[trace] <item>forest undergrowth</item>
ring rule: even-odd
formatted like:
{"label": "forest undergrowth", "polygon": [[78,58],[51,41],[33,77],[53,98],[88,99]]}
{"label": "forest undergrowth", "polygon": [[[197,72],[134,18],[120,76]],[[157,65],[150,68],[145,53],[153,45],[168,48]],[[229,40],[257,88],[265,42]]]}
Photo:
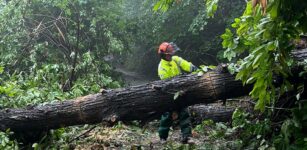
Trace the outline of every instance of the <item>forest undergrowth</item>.
{"label": "forest undergrowth", "polygon": [[[94,93],[98,93],[100,89],[113,89],[126,86],[118,73],[121,68],[115,69],[114,64],[134,69],[147,75],[156,75],[158,61],[158,57],[156,53],[157,45],[164,41],[173,41],[182,49],[178,54],[198,65],[203,64],[207,66],[223,62],[228,64],[229,72],[235,75],[237,80],[241,80],[243,85],[253,85],[248,98],[242,100],[251,102],[256,110],[248,111],[239,107],[234,111],[231,122],[223,123],[204,120],[199,124],[194,126],[193,135],[195,139],[195,145],[179,144],[180,131],[176,129],[172,130],[169,141],[164,144],[159,143],[156,132],[158,125],[157,121],[144,124],[136,121],[127,123],[120,122],[110,127],[101,124],[70,127],[47,131],[31,138],[19,133],[15,133],[9,129],[0,132],[0,149],[131,149],[135,150],[142,149],[258,149],[262,150],[297,149],[307,149],[307,113],[306,95],[307,59],[297,63],[290,54],[293,49],[307,49],[307,2],[303,0],[251,0],[245,1],[193,0],[157,0],[153,1],[133,0],[126,1],[122,0],[51,0],[8,0],[0,2],[0,110],[4,111],[8,108],[22,108],[58,102]],[[295,71],[297,67],[301,69]]]}

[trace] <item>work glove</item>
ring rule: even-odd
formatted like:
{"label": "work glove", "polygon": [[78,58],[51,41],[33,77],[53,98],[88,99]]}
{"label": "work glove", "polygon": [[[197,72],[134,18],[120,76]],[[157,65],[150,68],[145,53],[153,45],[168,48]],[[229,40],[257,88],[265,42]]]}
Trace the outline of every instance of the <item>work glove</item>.
{"label": "work glove", "polygon": [[194,72],[198,70],[198,68],[196,66],[192,65],[192,68],[191,72]]}

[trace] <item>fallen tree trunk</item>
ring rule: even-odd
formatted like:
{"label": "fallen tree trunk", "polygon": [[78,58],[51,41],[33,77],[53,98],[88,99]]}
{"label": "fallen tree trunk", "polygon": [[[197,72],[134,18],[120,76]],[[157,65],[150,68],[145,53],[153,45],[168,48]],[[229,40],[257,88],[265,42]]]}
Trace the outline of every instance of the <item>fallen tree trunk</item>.
{"label": "fallen tree trunk", "polygon": [[[169,80],[152,82],[147,84],[120,89],[110,90],[104,93],[94,94],[62,102],[40,106],[31,107],[24,109],[6,109],[0,111],[0,129],[5,130],[9,128],[14,131],[18,132],[27,131],[36,131],[52,129],[67,126],[82,124],[91,124],[105,121],[110,122],[115,122],[119,120],[125,121],[136,120],[143,120],[147,118],[153,118],[160,115],[164,112],[169,111],[177,107],[179,103],[183,107],[200,103],[212,103],[219,99],[241,96],[247,94],[250,88],[243,88],[241,81],[235,81],[233,75],[227,73],[213,72],[209,72],[200,77],[196,75],[185,75]],[[174,94],[179,91],[184,91],[186,96],[184,103],[182,99],[174,100]]]}
{"label": "fallen tree trunk", "polygon": [[246,96],[235,99],[227,99],[227,105],[223,105],[221,102],[204,105],[205,104],[198,104],[191,106],[188,107],[188,110],[191,117],[192,123],[193,125],[201,124],[204,120],[208,120],[209,119],[214,121],[215,122],[231,122],[232,120],[232,115],[236,108],[238,108],[242,109],[247,112],[255,114],[255,113],[259,113],[258,111],[254,111],[254,103],[253,105],[252,100],[249,96]]}
{"label": "fallen tree trunk", "polygon": [[189,112],[192,117],[192,123],[195,124],[199,124],[204,120],[205,120],[209,119],[214,121],[215,122],[227,122],[231,121],[231,118],[233,113],[235,109],[235,107],[216,106],[200,105],[196,105],[188,107]]}
{"label": "fallen tree trunk", "polygon": [[[62,102],[25,108],[26,109],[6,109],[0,111],[0,130],[5,130],[9,128],[15,132],[34,131],[40,131],[67,126],[83,124],[92,124],[106,121],[107,122],[115,122],[119,120],[125,121],[138,120],[144,120],[154,118],[162,114],[163,112],[170,111],[180,105],[180,107],[184,107],[195,104],[203,103],[207,104],[212,103],[220,99],[232,98],[244,95],[247,95],[251,88],[250,86],[243,87],[241,81],[235,81],[234,76],[222,70],[223,71],[212,71],[207,73],[202,76],[192,75],[184,75],[168,80],[156,81],[142,85],[120,89],[110,90],[106,90],[102,93],[93,94]],[[185,93],[185,98],[180,98],[174,101],[174,96],[179,93]]]}

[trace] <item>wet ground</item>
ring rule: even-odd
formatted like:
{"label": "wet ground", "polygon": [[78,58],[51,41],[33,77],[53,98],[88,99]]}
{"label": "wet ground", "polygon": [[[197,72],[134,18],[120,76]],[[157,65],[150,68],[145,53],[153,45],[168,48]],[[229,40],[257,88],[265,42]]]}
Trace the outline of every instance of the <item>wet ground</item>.
{"label": "wet ground", "polygon": [[166,143],[161,143],[158,137],[157,133],[158,121],[154,121],[142,127],[134,125],[125,125],[120,123],[112,127],[108,127],[100,126],[97,127],[89,133],[88,133],[87,137],[80,139],[82,140],[75,141],[73,147],[77,150],[163,150],[171,150],[180,149],[184,150],[197,149],[209,150],[214,149],[233,149],[228,146],[233,144],[232,141],[221,140],[217,140],[209,139],[207,135],[203,133],[199,133],[193,130],[193,138],[194,144],[182,144],[180,141],[180,130],[176,126],[175,129],[171,129],[169,137]]}

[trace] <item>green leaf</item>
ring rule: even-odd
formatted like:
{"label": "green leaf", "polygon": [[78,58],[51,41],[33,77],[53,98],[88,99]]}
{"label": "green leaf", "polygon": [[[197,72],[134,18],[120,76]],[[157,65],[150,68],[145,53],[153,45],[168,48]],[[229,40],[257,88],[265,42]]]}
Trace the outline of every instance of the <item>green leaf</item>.
{"label": "green leaf", "polygon": [[264,111],[265,105],[264,101],[262,100],[258,100],[255,106],[255,109],[257,109],[261,111],[262,113]]}
{"label": "green leaf", "polygon": [[218,4],[219,0],[206,0],[206,10],[207,14],[206,12],[208,18],[213,18],[216,11],[218,7]]}
{"label": "green leaf", "polygon": [[205,66],[201,69],[205,72],[208,72],[208,68],[209,67]]}
{"label": "green leaf", "polygon": [[34,150],[38,149],[39,145],[38,143],[33,143],[32,146],[32,148],[36,149]]}
{"label": "green leaf", "polygon": [[255,69],[259,66],[261,57],[262,57],[264,53],[260,53],[260,55],[259,53],[253,61],[252,65],[253,69]]}
{"label": "green leaf", "polygon": [[296,99],[299,100],[300,100],[300,98],[301,94],[299,92],[296,96]]}
{"label": "green leaf", "polygon": [[4,67],[0,66],[0,73],[1,75],[4,71]]}
{"label": "green leaf", "polygon": [[254,82],[256,79],[254,77],[250,77],[246,82],[246,84],[250,84]]}
{"label": "green leaf", "polygon": [[279,9],[280,5],[278,4],[280,4],[280,0],[274,0],[274,3],[273,3],[271,8],[269,12],[271,17],[274,19],[278,16]]}
{"label": "green leaf", "polygon": [[158,11],[160,8],[162,4],[161,5],[162,1],[158,1],[154,6],[153,9],[154,11]]}
{"label": "green leaf", "polygon": [[244,71],[241,71],[236,75],[235,80],[242,80],[245,73]]}
{"label": "green leaf", "polygon": [[216,69],[217,66],[211,65],[209,65],[208,68],[214,70],[212,69]]}
{"label": "green leaf", "polygon": [[277,47],[276,46],[276,42],[275,41],[273,42],[269,42],[267,45],[267,49],[270,51],[272,51],[276,49]]}
{"label": "green leaf", "polygon": [[197,73],[198,78],[199,77],[204,75],[204,72],[201,71]]}
{"label": "green leaf", "polygon": [[173,97],[174,100],[178,99],[178,98],[180,95],[180,91],[176,92],[174,95],[174,99]]}
{"label": "green leaf", "polygon": [[253,9],[251,1],[250,0],[247,4],[245,11],[243,14],[243,16],[246,16],[254,14],[253,13]]}

